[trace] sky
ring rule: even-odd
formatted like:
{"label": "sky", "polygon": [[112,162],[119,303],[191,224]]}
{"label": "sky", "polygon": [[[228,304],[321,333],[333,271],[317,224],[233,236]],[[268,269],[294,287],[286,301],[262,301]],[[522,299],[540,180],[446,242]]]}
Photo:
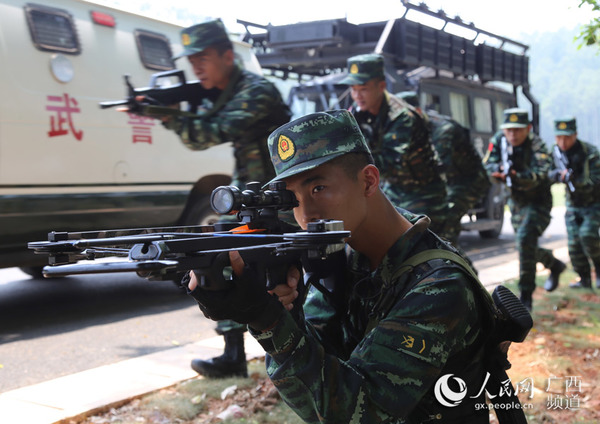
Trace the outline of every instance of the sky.
{"label": "sky", "polygon": [[[265,25],[270,24],[277,25],[324,19],[346,18],[355,23],[383,21],[402,16],[406,10],[400,0],[373,0],[367,1],[345,0],[304,0],[297,2],[277,0],[232,0],[210,1],[185,0],[113,0],[90,0],[95,2],[174,22],[184,26],[194,25],[202,18],[222,18],[229,30],[240,32],[243,28],[237,24],[235,20],[240,19]],[[443,9],[446,14],[453,17],[459,15],[464,22],[473,22],[478,28],[519,41],[525,42],[524,34],[552,31],[563,27],[572,28],[589,22],[594,15],[589,4],[579,8],[580,0],[429,0],[424,1],[431,10]],[[421,0],[410,0],[415,4]]]}

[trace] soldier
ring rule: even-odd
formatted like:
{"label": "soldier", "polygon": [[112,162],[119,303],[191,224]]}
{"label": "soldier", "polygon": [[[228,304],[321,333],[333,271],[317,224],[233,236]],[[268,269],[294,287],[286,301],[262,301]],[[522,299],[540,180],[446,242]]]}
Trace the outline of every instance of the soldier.
{"label": "soldier", "polygon": [[[328,422],[344,423],[421,422],[444,416],[445,422],[489,423],[489,412],[475,406],[486,401],[483,392],[463,399],[452,408],[441,405],[434,394],[435,381],[449,373],[464,379],[467,388],[480,387],[485,377],[482,343],[489,329],[486,324],[487,310],[482,303],[491,297],[467,268],[438,260],[427,261],[409,273],[400,273],[406,260],[416,253],[430,249],[455,252],[452,246],[427,229],[430,219],[395,208],[380,188],[379,175],[357,123],[347,110],[310,114],[282,126],[269,136],[269,145],[277,175],[297,197],[300,205],[293,210],[297,222],[304,229],[311,220],[328,218],[343,220],[346,229],[350,231],[347,266],[343,267],[346,277],[339,287],[346,302],[336,303],[318,290],[311,290],[304,305],[305,318],[294,319],[276,298],[265,293],[264,282],[256,281],[251,267],[245,266],[238,255],[230,254],[236,282],[231,290],[220,292],[202,290],[192,273],[187,290],[198,301],[203,314],[214,319],[225,316],[248,323],[251,332],[266,351],[266,365],[269,376],[287,404],[307,423]],[[281,143],[293,148],[293,154],[282,155]],[[288,285],[294,287],[299,276],[289,273]]]}
{"label": "soldier", "polygon": [[[201,23],[182,30],[181,39],[184,49],[176,58],[187,57],[197,78],[205,89],[215,93],[213,101],[205,100],[203,109],[195,116],[181,116],[166,120],[164,125],[178,134],[185,145],[192,150],[203,150],[222,143],[232,142],[235,159],[232,185],[244,188],[246,183],[253,181],[266,182],[275,175],[266,143],[268,135],[275,129],[290,119],[291,113],[276,87],[263,77],[244,70],[236,63],[232,45],[221,19]],[[211,377],[225,377],[235,375],[247,376],[247,368],[243,334],[246,328],[230,320],[217,323],[217,333],[224,335],[225,347],[223,355],[207,360],[193,359],[191,366],[197,373]]]}
{"label": "soldier", "polygon": [[339,84],[351,85],[351,94],[354,104],[350,109],[358,123],[368,143],[376,164],[381,173],[382,189],[394,205],[419,214],[426,214],[431,220],[431,230],[440,235],[444,227],[448,211],[446,181],[440,173],[440,163],[431,144],[429,131],[426,124],[413,107],[403,100],[387,91],[384,73],[384,61],[382,55],[366,54],[349,58],[347,62],[348,74]]}
{"label": "soldier", "polygon": [[505,110],[501,130],[491,138],[491,152],[485,166],[490,176],[506,184],[510,192],[508,203],[511,214],[511,222],[516,235],[516,242],[519,254],[520,269],[519,284],[522,302],[530,311],[532,307],[532,295],[535,289],[536,262],[541,262],[545,267],[550,269],[550,275],[545,285],[558,285],[559,277],[566,267],[564,263],[554,257],[552,251],[538,246],[538,239],[550,223],[552,203],[548,173],[551,165],[551,160],[546,146],[539,136],[530,131],[532,126],[528,118],[528,111],[521,109],[514,108]]}
{"label": "soldier", "polygon": [[482,197],[489,189],[491,184],[481,158],[471,142],[469,131],[451,118],[440,114],[434,110],[422,111],[419,104],[417,92],[408,91],[397,94],[418,110],[431,125],[432,143],[442,164],[442,172],[446,175],[449,209],[445,228],[439,235],[445,237],[456,246],[461,229],[461,219],[469,209],[473,208]]}
{"label": "soldier", "polygon": [[[573,116],[554,120],[556,145],[553,153],[555,165],[550,174],[551,181],[566,183],[566,210],[565,219],[568,236],[568,246],[569,254],[573,268],[580,275],[580,280],[570,285],[571,288],[591,288],[591,273],[590,260],[594,266],[596,277],[596,288],[600,288],[600,239],[599,235],[600,219],[600,155],[598,149],[594,146],[577,138],[576,120]],[[549,284],[544,287],[549,291],[554,290],[558,285]]]}

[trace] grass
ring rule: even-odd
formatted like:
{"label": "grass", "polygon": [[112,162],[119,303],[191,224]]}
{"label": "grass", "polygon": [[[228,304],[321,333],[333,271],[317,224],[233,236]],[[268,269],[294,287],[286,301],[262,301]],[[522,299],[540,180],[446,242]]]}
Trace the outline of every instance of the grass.
{"label": "grass", "polygon": [[[536,281],[538,287],[534,293],[533,312],[534,326],[523,343],[512,345],[508,354],[513,366],[508,372],[513,384],[528,378],[533,380],[533,398],[529,400],[527,393],[519,396],[523,404],[531,404],[533,408],[526,410],[529,424],[546,423],[573,423],[588,424],[600,422],[600,373],[600,298],[598,291],[569,289],[568,283],[577,280],[578,276],[569,267],[561,276],[561,284],[555,292],[547,293],[541,288],[546,276],[539,276]],[[568,381],[581,383],[580,391],[567,387]],[[518,294],[517,282],[512,280],[505,285]],[[570,402],[580,407],[571,407]]]}

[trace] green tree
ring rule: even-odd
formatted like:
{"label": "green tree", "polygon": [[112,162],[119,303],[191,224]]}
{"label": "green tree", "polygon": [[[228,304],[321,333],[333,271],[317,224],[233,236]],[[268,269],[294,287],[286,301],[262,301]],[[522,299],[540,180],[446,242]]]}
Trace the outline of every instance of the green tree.
{"label": "green tree", "polygon": [[[583,46],[587,46],[596,45],[600,46],[600,16],[595,16],[589,23],[582,26],[581,32],[577,35],[576,39],[582,40],[579,47]],[[600,13],[600,4],[598,0],[580,0],[579,8],[586,4],[591,6],[593,12]]]}

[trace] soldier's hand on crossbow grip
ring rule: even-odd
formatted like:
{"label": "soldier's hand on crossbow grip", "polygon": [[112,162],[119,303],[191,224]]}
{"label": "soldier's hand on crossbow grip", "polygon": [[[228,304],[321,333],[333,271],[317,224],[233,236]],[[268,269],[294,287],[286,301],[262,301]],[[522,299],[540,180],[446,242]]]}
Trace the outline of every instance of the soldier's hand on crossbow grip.
{"label": "soldier's hand on crossbow grip", "polygon": [[260,331],[271,327],[276,323],[284,309],[282,304],[275,295],[269,294],[265,289],[266,283],[252,267],[245,265],[242,259],[230,254],[231,264],[234,274],[232,287],[224,290],[205,290],[197,286],[197,281],[192,271],[190,275],[190,281],[188,285],[188,293],[196,299],[203,314],[208,318],[216,321],[229,319],[243,324],[247,324],[254,329]]}
{"label": "soldier's hand on crossbow grip", "polygon": [[275,294],[286,309],[289,311],[293,309],[294,305],[293,303],[299,295],[298,286],[301,276],[301,274],[298,268],[294,266],[291,266],[288,271],[287,276],[287,280],[286,284],[280,284],[276,286],[273,290],[269,290],[269,293]]}

